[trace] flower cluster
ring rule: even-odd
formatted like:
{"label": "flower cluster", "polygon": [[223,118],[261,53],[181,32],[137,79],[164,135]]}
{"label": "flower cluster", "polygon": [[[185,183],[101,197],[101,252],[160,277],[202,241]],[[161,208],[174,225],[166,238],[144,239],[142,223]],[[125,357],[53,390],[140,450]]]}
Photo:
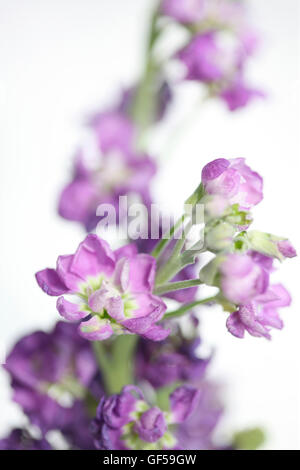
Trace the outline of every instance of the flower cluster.
{"label": "flower cluster", "polygon": [[197,404],[198,400],[198,392],[195,388],[184,386],[177,388],[170,396],[170,411],[164,412],[156,406],[150,406],[145,400],[142,391],[138,388],[130,385],[123,388],[119,395],[111,395],[110,397],[102,399],[97,410],[97,414],[93,424],[93,432],[97,448],[101,449],[122,450],[128,449],[143,450],[179,449],[178,444],[175,434],[170,431],[172,426],[183,422],[190,416]]}
{"label": "flower cluster", "polygon": [[[278,309],[289,306],[292,298],[283,285],[270,280],[277,262],[297,255],[289,239],[249,229],[253,220],[252,209],[263,200],[263,178],[240,158],[231,159],[219,158],[204,166],[196,189],[187,200],[182,215],[165,234],[160,226],[158,240],[146,239],[130,240],[114,251],[107,242],[94,233],[88,233],[73,254],[59,256],[55,267],[36,272],[36,282],[47,295],[58,297],[56,307],[64,321],[59,321],[50,333],[38,331],[23,337],[14,347],[7,358],[5,368],[11,379],[13,398],[28,418],[30,429],[15,429],[0,442],[0,449],[52,449],[49,431],[57,431],[71,449],[154,450],[244,448],[248,433],[242,433],[239,443],[234,439],[221,446],[215,441],[214,431],[223,413],[223,405],[219,402],[218,386],[207,380],[206,373],[213,354],[205,357],[198,351],[201,345],[197,307],[219,305],[229,314],[226,325],[232,335],[242,339],[247,331],[252,336],[270,339],[271,328],[283,328]],[[165,77],[164,61],[158,61],[155,53],[159,38],[173,21],[185,30],[187,41],[172,57],[181,62],[185,71],[184,79],[203,83],[210,97],[220,97],[232,111],[244,106],[260,92],[248,86],[245,79],[246,63],[257,47],[257,37],[248,26],[243,2],[232,0],[162,0],[152,17],[144,74],[136,85],[125,90],[117,104],[108,110],[94,114],[87,123],[94,142],[89,151],[82,147],[75,158],[72,179],[60,195],[59,212],[63,218],[81,223],[87,232],[93,231],[103,215],[96,210],[101,203],[118,208],[120,195],[136,197],[148,207],[152,203],[151,184],[157,165],[146,150],[149,132],[165,115],[174,93]],[[196,215],[198,208],[204,209],[204,231],[190,244],[189,235],[198,223]],[[206,286],[213,286],[217,292],[214,296],[200,299]],[[200,258],[202,268],[198,276],[196,266]],[[185,322],[176,321],[185,314]]]}
{"label": "flower cluster", "polygon": [[227,105],[230,111],[246,106],[254,97],[263,96],[261,92],[249,86],[245,79],[245,71],[248,60],[256,50],[258,42],[257,34],[251,30],[247,23],[245,7],[242,2],[231,0],[196,0],[192,1],[170,0],[163,0],[161,9],[163,14],[182,24],[190,34],[189,42],[175,55],[185,68],[185,79],[201,82],[208,87],[209,94],[220,97]]}
{"label": "flower cluster", "polygon": [[[89,234],[79,246],[74,255],[59,256],[56,269],[46,269],[36,274],[38,284],[48,295],[59,296],[57,303],[57,308],[60,314],[69,321],[79,322],[79,332],[84,338],[92,340],[104,340],[114,335],[134,333],[156,341],[164,340],[170,332],[155,323],[163,318],[166,306],[160,298],[152,294],[155,278],[156,262],[152,256],[144,254],[138,254],[135,245],[128,245],[113,252],[105,241],[94,234]],[[77,303],[68,301],[63,294],[71,294]]]}
{"label": "flower cluster", "polygon": [[[89,392],[96,402],[103,393],[101,383],[98,377],[98,368],[91,348],[88,342],[79,337],[74,326],[60,321],[51,333],[39,331],[24,337],[17,343],[7,358],[5,368],[10,375],[13,391],[13,400],[20,405],[32,424],[38,426],[43,435],[50,430],[59,429],[72,444],[84,448],[90,448],[92,444],[89,434],[86,432],[89,426],[90,419],[84,400]],[[15,431],[9,439],[17,437],[26,445],[31,446],[31,441],[21,433]]]}
{"label": "flower cluster", "polygon": [[132,195],[148,207],[151,202],[149,182],[156,172],[156,166],[154,160],[147,155],[137,153],[134,149],[135,136],[136,132],[132,121],[118,110],[112,110],[94,116],[90,124],[96,143],[96,153],[90,158],[83,149],[75,156],[72,181],[64,188],[60,197],[58,212],[65,219],[79,222],[89,231],[93,230],[101,219],[100,213],[97,217],[97,209],[100,204],[111,204],[117,209],[119,205],[119,197],[123,195]]}

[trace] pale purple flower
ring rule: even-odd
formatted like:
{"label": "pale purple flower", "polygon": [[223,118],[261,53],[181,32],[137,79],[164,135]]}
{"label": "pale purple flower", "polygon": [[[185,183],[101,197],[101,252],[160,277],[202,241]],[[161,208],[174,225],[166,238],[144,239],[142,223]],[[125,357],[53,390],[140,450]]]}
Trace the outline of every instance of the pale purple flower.
{"label": "pale purple flower", "polygon": [[[166,307],[163,301],[158,297],[152,294],[155,280],[156,262],[152,256],[144,254],[138,254],[135,245],[127,245],[113,252],[107,243],[94,234],[89,234],[79,246],[74,255],[59,256],[56,269],[44,269],[36,274],[36,278],[39,285],[48,295],[59,296],[57,303],[57,309],[62,316],[72,322],[80,322],[78,329],[81,336],[90,340],[104,340],[115,334],[137,334],[155,341],[161,341],[169,334],[169,330],[164,329],[156,323],[163,318]],[[64,294],[69,294],[74,298],[72,302],[65,298]]]}
{"label": "pale purple flower", "polygon": [[266,95],[259,90],[251,87],[246,84],[242,76],[237,76],[237,78],[227,87],[223,89],[220,95],[221,97],[226,103],[230,111],[234,111],[238,109],[246,106],[249,102],[258,97],[262,98]]}
{"label": "pale purple flower", "polygon": [[229,41],[224,40],[218,31],[212,30],[210,31],[198,34],[191,39],[189,43],[178,52],[176,56],[185,67],[185,79],[202,82],[209,86],[209,92],[214,96],[221,97],[231,111],[238,109],[245,106],[254,98],[265,96],[262,92],[246,84],[244,71],[248,57],[253,53],[256,44],[253,35],[244,33],[242,36],[231,37]]}
{"label": "pale purple flower", "polygon": [[228,204],[238,204],[241,210],[248,210],[259,203],[263,198],[263,180],[261,176],[245,164],[245,159],[239,158],[228,160],[223,158],[219,158],[207,164],[202,171],[202,181],[205,191],[210,195],[217,195],[221,196],[228,201]]}
{"label": "pale purple flower", "polygon": [[92,426],[92,430],[97,448],[102,450],[106,449],[113,450],[127,450],[131,449],[140,450],[148,450],[171,449],[178,448],[176,439],[169,428],[175,424],[181,423],[187,419],[193,411],[197,405],[198,399],[198,390],[192,387],[183,386],[176,389],[170,396],[170,412],[165,412],[161,410],[156,406],[151,406],[146,402],[140,389],[130,385],[123,388],[119,395],[113,395],[102,399],[97,410],[97,414]]}
{"label": "pale purple flower", "polygon": [[202,19],[204,14],[204,8],[206,0],[162,0],[161,10],[163,14],[172,18],[182,23],[194,23]]}
{"label": "pale purple flower", "polygon": [[283,323],[279,315],[278,310],[280,308],[289,306],[291,302],[291,298],[289,292],[280,284],[274,284],[276,285],[271,285],[265,293],[256,297],[253,301],[239,306],[238,310],[230,315],[226,324],[230,333],[239,338],[243,338],[246,330],[251,335],[257,337],[264,337],[267,339],[271,339],[270,332],[271,328],[282,329],[283,327]]}
{"label": "pale purple flower", "polygon": [[8,436],[0,440],[0,450],[52,450],[50,445],[45,438],[38,439],[31,436],[27,430],[18,428],[12,430]]}
{"label": "pale purple flower", "polygon": [[133,123],[126,114],[124,114],[117,109],[96,114],[91,118],[89,123],[94,132],[99,147],[103,153],[106,153],[117,150],[125,154],[133,151],[136,134],[136,130]]}
{"label": "pale purple flower", "polygon": [[115,152],[104,155],[91,165],[87,161],[83,153],[79,153],[75,159],[72,181],[64,188],[60,196],[58,208],[59,214],[65,219],[79,222],[89,231],[93,230],[102,217],[96,215],[97,207],[101,204],[110,204],[114,206],[118,215],[119,197],[123,195],[132,195],[139,198],[140,201],[147,206],[151,205],[150,182],[156,172],[156,166],[153,160],[149,157],[145,155],[125,154],[117,150]]}
{"label": "pale purple flower", "polygon": [[269,271],[259,262],[252,257],[251,254],[228,254],[220,266],[220,275],[221,277],[220,284],[223,295],[231,302],[235,304],[242,304],[247,303],[259,295],[264,294],[267,290],[269,283]]}
{"label": "pale purple flower", "polygon": [[[80,430],[84,427],[88,429],[89,418],[83,401],[88,390],[91,395],[92,383],[100,381],[95,390],[95,399],[99,399],[102,394],[101,382],[97,376],[98,368],[90,344],[78,336],[75,326],[62,322],[58,322],[53,331],[49,333],[38,331],[22,338],[14,347],[8,356],[4,367],[11,377],[13,392],[13,400],[20,405],[32,424],[37,425],[43,433],[51,429],[58,429],[65,433],[67,438],[73,441],[71,433],[75,438],[77,444],[80,439]],[[92,445],[90,436],[87,432],[80,444],[88,447],[88,440]],[[78,428],[78,436],[74,434]]]}
{"label": "pale purple flower", "polygon": [[184,65],[186,69],[185,79],[190,80],[202,81],[207,83],[216,82],[224,78],[227,72],[227,61],[225,61],[224,52],[219,46],[216,41],[215,34],[214,32],[209,32],[204,34],[200,34],[194,37],[188,45],[178,52],[177,56]]}

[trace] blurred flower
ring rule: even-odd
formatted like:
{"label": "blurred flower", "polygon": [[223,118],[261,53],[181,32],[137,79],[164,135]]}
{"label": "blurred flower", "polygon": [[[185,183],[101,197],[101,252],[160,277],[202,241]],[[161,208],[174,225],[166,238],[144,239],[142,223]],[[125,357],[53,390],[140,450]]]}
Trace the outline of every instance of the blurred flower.
{"label": "blurred flower", "polygon": [[210,358],[200,358],[196,351],[200,343],[200,339],[195,335],[191,338],[185,338],[179,327],[173,335],[168,337],[168,340],[157,345],[152,342],[142,339],[139,343],[136,358],[136,374],[139,379],[148,381],[154,388],[158,388],[174,384],[180,382],[188,382],[192,383],[201,380],[210,362]]}
{"label": "blurred flower", "polygon": [[13,429],[9,435],[3,439],[0,440],[0,450],[51,450],[51,446],[44,438],[40,439],[36,439],[31,436],[28,431],[20,428],[15,428],[17,429]]}
{"label": "blurred flower", "polygon": [[74,322],[81,322],[79,326],[79,333],[85,338],[91,340],[104,340],[115,334],[134,333],[156,341],[164,340],[170,332],[155,324],[163,317],[166,307],[159,297],[152,295],[155,280],[156,262],[152,256],[144,254],[138,254],[135,245],[127,245],[113,252],[107,243],[96,235],[90,233],[79,246],[74,255],[59,256],[56,269],[46,269],[36,274],[38,284],[48,295],[59,296],[63,294],[72,294],[79,303],[74,303],[67,300],[62,296],[58,298],[57,307],[60,314],[68,320]]}
{"label": "blurred flower", "polygon": [[187,450],[216,450],[220,448],[214,441],[214,432],[223,414],[223,407],[220,402],[219,395],[219,388],[215,384],[204,381],[198,387],[198,392],[199,396],[197,406],[187,420],[177,428],[176,436],[181,448]]}
{"label": "blurred flower", "polygon": [[185,421],[193,411],[197,403],[198,397],[198,391],[194,388],[185,386],[177,388],[170,396],[170,412],[165,412],[161,410],[156,406],[152,407],[146,402],[140,389],[133,386],[125,386],[119,395],[113,395],[102,399],[97,410],[97,414],[93,424],[93,431],[96,447],[100,449],[119,450],[131,449],[142,450],[150,450],[171,449],[178,448],[176,439],[170,430],[168,426]]}
{"label": "blurred flower", "polygon": [[145,155],[126,154],[122,153],[117,149],[117,145],[121,145],[122,139],[114,141],[111,135],[105,142],[105,148],[115,145],[117,150],[104,156],[96,165],[89,165],[85,159],[83,154],[79,153],[74,161],[73,179],[63,190],[60,197],[58,210],[60,215],[65,219],[79,222],[84,225],[85,229],[89,231],[93,230],[102,217],[96,215],[97,207],[101,204],[110,204],[116,209],[116,213],[119,214],[119,197],[123,195],[129,195],[138,196],[143,204],[150,207],[151,199],[149,184],[151,179],[156,172],[156,166],[153,160],[149,157]]}
{"label": "blurred flower", "polygon": [[245,83],[242,75],[239,75],[230,85],[222,91],[220,95],[222,99],[226,102],[230,111],[234,111],[240,108],[245,106],[253,99],[257,97],[264,98],[265,94],[259,90],[250,87]]}
{"label": "blurred flower", "polygon": [[[63,322],[58,322],[51,334],[39,331],[24,337],[16,344],[8,357],[4,367],[10,375],[14,392],[13,398],[21,407],[32,423],[38,426],[43,434],[51,429],[57,429],[67,433],[71,439],[70,429],[76,435],[76,439],[80,440],[80,430],[84,425],[87,429],[90,419],[83,400],[90,391],[93,381],[97,381],[97,367],[90,344],[78,336],[74,326]],[[98,400],[102,393],[100,381],[95,396]],[[88,433],[84,439],[85,444],[89,437]]]}
{"label": "blurred flower", "polygon": [[182,23],[195,23],[203,18],[204,12],[205,0],[162,0],[161,10],[164,15],[171,17],[178,21]]}

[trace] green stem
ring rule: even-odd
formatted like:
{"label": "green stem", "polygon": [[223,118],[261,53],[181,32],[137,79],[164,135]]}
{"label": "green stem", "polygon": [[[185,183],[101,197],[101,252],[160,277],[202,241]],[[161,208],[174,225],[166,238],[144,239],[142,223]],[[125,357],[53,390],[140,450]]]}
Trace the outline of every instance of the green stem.
{"label": "green stem", "polygon": [[149,127],[153,121],[156,113],[158,104],[157,101],[157,78],[159,74],[161,66],[156,62],[153,56],[153,50],[156,42],[161,32],[157,22],[160,15],[158,6],[152,16],[148,38],[146,52],[146,59],[144,71],[137,91],[132,110],[132,117],[139,129],[138,144],[141,147],[144,133]]}
{"label": "green stem", "polygon": [[163,252],[172,239],[177,230],[178,230],[183,223],[186,215],[182,215],[176,222],[170,230],[163,234],[162,238],[161,239],[157,244],[151,254],[153,257],[158,258]]}
{"label": "green stem", "polygon": [[136,335],[123,335],[116,338],[111,345],[111,350],[109,351],[107,347],[107,342],[99,341],[93,342],[94,353],[96,358],[103,378],[104,386],[106,393],[109,394],[119,393],[123,386],[130,384],[134,382],[134,367],[133,356],[138,338]]}
{"label": "green stem", "polygon": [[201,284],[203,284],[203,282],[198,279],[192,279],[194,280],[189,280],[177,282],[169,283],[162,285],[157,286],[154,291],[155,296],[156,295],[162,295],[166,293],[175,291],[192,287],[197,286]]}
{"label": "green stem", "polygon": [[168,319],[181,316],[188,311],[195,307],[199,305],[216,302],[217,300],[217,296],[212,296],[214,297],[209,297],[204,299],[192,302],[184,305],[178,309],[170,312],[164,315],[164,319]]}

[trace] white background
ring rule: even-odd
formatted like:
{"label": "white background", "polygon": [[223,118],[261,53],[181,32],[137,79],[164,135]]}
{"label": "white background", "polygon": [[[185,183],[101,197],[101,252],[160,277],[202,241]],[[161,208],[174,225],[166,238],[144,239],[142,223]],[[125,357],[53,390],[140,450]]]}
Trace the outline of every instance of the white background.
{"label": "white background", "polygon": [[[121,85],[131,84],[140,71],[145,29],[151,0],[0,0],[0,152],[1,164],[0,179],[2,228],[1,233],[1,302],[2,318],[0,334],[1,348],[9,348],[20,335],[38,328],[47,328],[57,320],[55,301],[42,293],[35,284],[33,273],[43,267],[54,265],[57,255],[72,252],[82,237],[82,230],[77,226],[59,219],[56,215],[56,201],[58,192],[68,177],[72,153],[81,139],[82,121],[89,111],[100,108],[114,95]],[[178,127],[185,110],[191,106],[194,89],[180,89],[181,98],[173,110],[173,117],[154,140],[153,149],[159,153],[166,153],[166,160],[160,155],[163,167],[156,184],[156,197],[178,212],[184,199],[199,182],[202,165],[216,157],[246,157],[250,165],[265,177],[265,199],[255,210],[255,227],[290,237],[299,249],[299,210],[296,201],[299,197],[299,31],[298,0],[251,0],[253,21],[263,33],[263,43],[260,53],[250,66],[249,75],[268,92],[268,97],[233,115],[228,113],[221,104],[211,103],[194,115],[178,137]],[[224,399],[228,407],[220,431],[225,436],[237,429],[252,425],[262,425],[268,432],[267,449],[299,449],[298,421],[299,383],[299,275],[297,259],[285,263],[276,275],[289,287],[294,299],[292,307],[282,313],[286,329],[274,333],[272,342],[251,338],[240,341],[227,334],[225,327],[225,315],[220,310],[203,312],[202,332],[208,344],[218,347],[211,374],[225,384]],[[24,420],[18,408],[10,402],[10,391],[5,373],[0,371],[0,435]],[[171,138],[172,144],[165,144]]]}

